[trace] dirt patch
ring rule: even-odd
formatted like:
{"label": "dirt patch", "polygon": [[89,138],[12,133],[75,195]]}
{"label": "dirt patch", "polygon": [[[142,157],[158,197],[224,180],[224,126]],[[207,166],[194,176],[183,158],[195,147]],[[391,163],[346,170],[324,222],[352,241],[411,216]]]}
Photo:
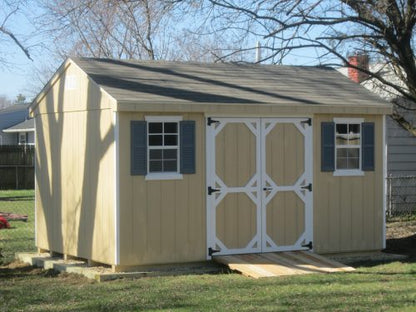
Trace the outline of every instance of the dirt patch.
{"label": "dirt patch", "polygon": [[408,256],[413,259],[416,259],[416,221],[405,221],[401,222],[393,222],[387,223],[386,228],[386,252],[409,255]]}

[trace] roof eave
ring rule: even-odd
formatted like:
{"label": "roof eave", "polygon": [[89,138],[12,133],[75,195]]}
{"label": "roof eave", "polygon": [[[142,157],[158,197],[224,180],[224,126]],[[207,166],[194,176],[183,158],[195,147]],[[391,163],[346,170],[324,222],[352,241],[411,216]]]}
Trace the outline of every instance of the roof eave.
{"label": "roof eave", "polygon": [[280,104],[270,103],[238,104],[240,103],[200,103],[186,102],[173,104],[169,101],[163,102],[141,103],[136,100],[119,100],[116,107],[116,111],[123,112],[190,112],[210,114],[231,113],[263,114],[266,115],[275,113],[292,114],[298,111],[304,114],[353,114],[376,115],[390,115],[393,111],[393,105],[387,102],[382,104],[370,105],[363,104],[355,105],[348,104],[342,105],[333,105],[317,104],[311,105],[287,103]]}
{"label": "roof eave", "polygon": [[36,130],[33,128],[27,128],[23,129],[3,129],[2,132],[7,133],[25,132],[33,132]]}

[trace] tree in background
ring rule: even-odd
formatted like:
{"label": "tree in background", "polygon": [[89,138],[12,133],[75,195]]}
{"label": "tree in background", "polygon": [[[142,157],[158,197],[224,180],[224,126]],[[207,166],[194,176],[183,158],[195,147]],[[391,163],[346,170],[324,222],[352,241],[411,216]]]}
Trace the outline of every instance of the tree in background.
{"label": "tree in background", "polygon": [[27,97],[22,94],[20,92],[16,97],[16,98],[14,102],[14,104],[25,104],[27,103],[26,98]]}
{"label": "tree in background", "polygon": [[0,110],[9,106],[13,104],[12,103],[6,96],[2,95],[0,95]]}
{"label": "tree in background", "polygon": [[[317,60],[317,64],[331,66],[345,64],[350,67],[357,68],[355,64],[350,64],[346,55],[354,53],[365,54],[383,63],[399,78],[395,81],[385,80],[383,73],[385,67],[379,67],[377,71],[361,69],[366,73],[388,86],[402,97],[409,100],[398,104],[410,109],[416,109],[416,67],[414,55],[416,13],[415,0],[255,0],[251,1],[239,0],[207,0],[203,1],[187,0],[171,0],[176,4],[188,6],[199,4],[204,10],[211,27],[219,34],[231,34],[237,40],[243,41],[250,37],[252,42],[261,37],[261,44],[264,55],[261,61],[270,61],[274,63],[280,63],[295,52],[306,54]],[[248,48],[229,52],[231,56]],[[254,49],[253,43],[248,49]],[[222,59],[228,59],[226,54]]]}
{"label": "tree in background", "polygon": [[[26,56],[28,59],[32,60],[31,55],[23,40],[13,31],[9,28],[10,19],[15,15],[19,13],[22,7],[26,5],[26,0],[3,0],[0,9],[0,42],[2,47],[12,44],[16,45]],[[0,57],[0,62],[4,63],[6,62],[4,57]],[[2,51],[0,47],[0,53],[5,53]]]}
{"label": "tree in background", "polygon": [[163,0],[87,0],[83,1],[73,0],[38,0],[43,10],[43,14],[38,20],[38,26],[49,33],[53,49],[60,60],[68,56],[82,56],[126,59],[155,60],[159,59],[170,60],[188,60],[213,61],[220,52],[219,44],[224,43],[218,38],[213,39],[217,34],[208,35],[200,29],[196,32],[191,32],[187,30],[195,21],[197,10],[178,6],[174,2]]}

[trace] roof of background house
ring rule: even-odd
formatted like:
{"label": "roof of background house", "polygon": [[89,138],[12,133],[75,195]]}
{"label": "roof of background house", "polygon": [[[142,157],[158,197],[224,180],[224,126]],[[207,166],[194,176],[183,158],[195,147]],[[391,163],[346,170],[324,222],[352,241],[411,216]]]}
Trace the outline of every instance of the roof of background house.
{"label": "roof of background house", "polygon": [[10,106],[1,110],[0,111],[0,131],[11,127],[27,119],[28,115],[28,110],[29,104],[17,104]]}
{"label": "roof of background house", "polygon": [[166,102],[170,103],[181,102],[213,103],[264,104],[304,104],[335,105],[339,104],[362,105],[388,105],[381,98],[349,80],[334,69],[318,67],[217,63],[191,63],[169,62],[126,61],[106,59],[80,58],[74,58],[73,61],[97,83],[120,103],[141,102]]}
{"label": "roof of background house", "polygon": [[5,133],[12,132],[31,132],[35,130],[34,123],[34,119],[28,119],[11,127],[3,130],[3,132],[7,132]]}

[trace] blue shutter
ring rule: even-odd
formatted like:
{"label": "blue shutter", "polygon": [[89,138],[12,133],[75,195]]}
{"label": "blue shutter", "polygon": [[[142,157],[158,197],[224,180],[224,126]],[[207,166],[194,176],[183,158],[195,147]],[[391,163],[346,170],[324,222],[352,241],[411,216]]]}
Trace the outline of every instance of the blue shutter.
{"label": "blue shutter", "polygon": [[180,173],[187,174],[191,174],[195,173],[195,121],[190,120],[180,121]]}
{"label": "blue shutter", "polygon": [[375,164],[374,147],[375,134],[374,127],[374,123],[370,122],[364,122],[366,123],[362,123],[362,139],[361,137],[362,143],[362,170],[365,171],[374,171]]}
{"label": "blue shutter", "polygon": [[335,170],[335,122],[322,122],[321,125],[321,171],[328,172]]}
{"label": "blue shutter", "polygon": [[131,121],[131,175],[147,175],[147,125],[145,121]]}

